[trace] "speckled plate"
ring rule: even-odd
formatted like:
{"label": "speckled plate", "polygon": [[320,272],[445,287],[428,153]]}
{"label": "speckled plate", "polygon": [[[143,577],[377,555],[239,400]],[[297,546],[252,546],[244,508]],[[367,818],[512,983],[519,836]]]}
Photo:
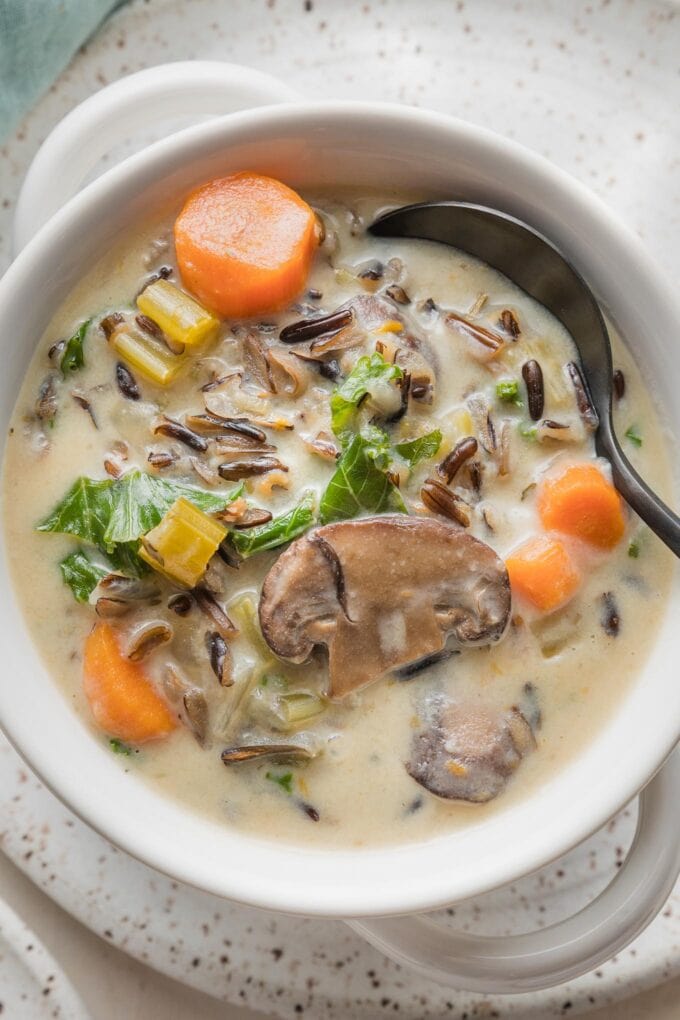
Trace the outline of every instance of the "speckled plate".
{"label": "speckled plate", "polygon": [[[123,74],[162,61],[200,57],[247,63],[280,76],[309,96],[397,100],[451,112],[494,129],[543,153],[591,187],[634,228],[671,275],[680,271],[680,137],[676,128],[680,101],[680,9],[676,3],[595,0],[562,4],[533,0],[430,0],[425,4],[409,0],[293,0],[134,0],[108,22],[0,151],[0,269],[9,262],[9,231],[18,184],[38,144],[56,121],[91,91]],[[34,881],[89,927],[143,961],[215,996],[283,1017],[310,1015],[317,1019],[369,1020],[395,1012],[414,1018],[453,1016],[540,1018],[569,1015],[619,999],[680,973],[680,889],[640,940],[598,972],[547,993],[492,1000],[428,986],[380,956],[340,923],[290,919],[231,905],[173,883],[117,851],[76,820],[28,773],[9,746],[0,742],[0,796],[3,848]],[[497,933],[551,923],[604,887],[630,839],[634,821],[626,813],[562,861],[512,887],[455,908],[455,922],[472,930]],[[149,125],[149,138],[130,141],[132,149],[168,126]]]}
{"label": "speckled plate", "polygon": [[0,900],[0,1014],[11,1020],[89,1020],[89,1015],[63,972],[35,935],[4,902]]}

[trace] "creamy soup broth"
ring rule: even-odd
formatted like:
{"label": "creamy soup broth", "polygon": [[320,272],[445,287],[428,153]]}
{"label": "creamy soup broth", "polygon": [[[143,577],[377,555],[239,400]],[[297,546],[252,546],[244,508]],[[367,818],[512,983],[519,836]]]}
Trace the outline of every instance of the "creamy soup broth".
{"label": "creamy soup broth", "polygon": [[[125,749],[119,760],[126,776],[141,776],[165,795],[230,826],[268,838],[327,845],[369,845],[420,840],[476,822],[519,798],[552,775],[593,738],[644,666],[668,593],[672,559],[656,538],[628,513],[625,535],[613,550],[602,553],[565,538],[568,549],[575,547],[584,580],[566,607],[544,614],[516,599],[504,639],[487,647],[467,648],[403,681],[387,675],[285,732],[272,728],[267,698],[276,700],[277,690],[324,693],[328,677],[323,650],[301,666],[279,661],[264,645],[252,617],[264,576],[282,549],[261,552],[234,569],[215,557],[208,572],[213,592],[241,632],[229,643],[234,686],[219,686],[203,639],[211,624],[196,606],[181,618],[166,603],[176,589],[154,576],[162,595],[152,608],[142,604],[111,622],[124,637],[149,618],[170,625],[173,638],[143,661],[178,716],[184,713],[167,684],[168,670],[204,693],[210,720],[202,747],[186,724],[164,739]],[[243,368],[243,332],[224,323],[218,341],[194,359],[184,375],[164,390],[136,376],[142,399],[126,400],[115,383],[117,356],[95,324],[109,310],[128,307],[150,272],[175,264],[168,222],[149,224],[102,259],[66,300],[37,346],[15,407],[3,471],[5,535],[19,601],[44,662],[88,726],[93,720],[82,690],[82,648],[96,618],[92,604],[78,604],[62,580],[58,563],[79,545],[71,536],[34,531],[79,475],[106,479],[105,460],[124,472],[136,468],[207,489],[230,490],[237,485],[191,463],[196,453],[169,436],[151,434],[150,424],[160,413],[174,420],[203,412],[206,395],[221,412],[272,422],[283,418],[294,428],[264,431],[286,468],[245,480],[245,495],[254,505],[280,515],[311,490],[319,500],[336,464],[309,445],[321,434],[321,445],[335,442],[329,424],[329,396],[337,382],[299,361],[303,392],[295,398],[265,394],[253,379],[222,384],[206,394],[199,387]],[[261,336],[274,343],[281,326],[323,310],[328,313],[357,295],[385,296],[386,287],[401,288],[410,303],[393,305],[437,369],[432,403],[410,400],[407,414],[386,429],[395,443],[439,429],[443,439],[436,455],[400,473],[401,490],[412,513],[432,517],[419,493],[444,456],[467,434],[478,437],[483,474],[479,493],[466,474],[460,484],[470,512],[469,531],[503,557],[537,531],[536,491],[544,477],[595,456],[592,435],[584,428],[564,366],[576,356],[571,338],[556,320],[503,277],[463,253],[425,242],[380,241],[366,237],[362,225],[399,197],[346,195],[341,203],[325,194],[310,198],[324,213],[327,232],[298,308],[264,318],[278,328]],[[484,805],[440,798],[418,783],[404,768],[433,696],[505,713],[516,705],[531,721],[535,743],[499,795]],[[637,367],[619,338],[613,335],[615,363],[625,375],[625,394],[615,407],[619,434],[634,427],[625,451],[655,489],[669,491],[669,470],[663,431]],[[35,418],[36,399],[47,375],[58,376],[48,350],[90,316],[95,318],[85,343],[85,367],[56,382],[57,411],[52,426]],[[471,341],[444,321],[448,309],[496,332],[502,313],[509,309],[520,331],[493,361],[477,360]],[[321,753],[310,762],[265,759],[224,766],[221,749],[270,741],[301,744]],[[533,357],[542,365],[545,387],[544,419],[570,424],[571,440],[537,427],[529,418],[521,365]],[[486,399],[495,429],[507,445],[504,476],[483,448],[478,410],[471,414],[469,397]],[[400,333],[368,331],[364,346],[337,355],[343,375],[380,340],[387,358]],[[496,384],[517,379],[520,405],[499,399]],[[149,452],[177,456],[168,466],[150,466]],[[370,278],[375,259],[381,263],[381,278]],[[111,735],[95,732],[106,750]]]}

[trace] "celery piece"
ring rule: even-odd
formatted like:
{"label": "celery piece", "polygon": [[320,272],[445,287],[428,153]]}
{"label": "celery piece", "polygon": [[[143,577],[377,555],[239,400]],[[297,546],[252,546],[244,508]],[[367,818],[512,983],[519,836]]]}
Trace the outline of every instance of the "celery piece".
{"label": "celery piece", "polygon": [[141,559],[173,582],[189,588],[195,587],[207,568],[208,563],[227,534],[227,529],[181,496],[170,508],[157,526],[143,537],[140,552]]}
{"label": "celery piece", "polygon": [[113,332],[110,343],[122,360],[150,381],[162,386],[166,386],[173,382],[186,360],[185,356],[172,354],[163,342],[153,337],[134,326],[123,324]]}
{"label": "celery piece", "polygon": [[293,692],[280,695],[278,701],[278,707],[284,722],[289,725],[293,726],[312,718],[321,713],[325,710],[326,704],[322,698],[315,694],[308,692]]}
{"label": "celery piece", "polygon": [[[229,615],[235,619],[239,630],[249,641],[254,650],[258,652],[265,665],[269,668],[269,665],[274,666],[274,662],[270,648],[266,643],[260,629],[257,606],[254,597],[247,593],[243,593],[228,604]],[[262,686],[266,685],[268,674],[265,674],[261,682]]]}
{"label": "celery piece", "polygon": [[141,312],[156,322],[170,339],[193,348],[200,346],[214,338],[219,327],[219,320],[192,298],[163,278],[148,285],[137,298],[137,305]]}

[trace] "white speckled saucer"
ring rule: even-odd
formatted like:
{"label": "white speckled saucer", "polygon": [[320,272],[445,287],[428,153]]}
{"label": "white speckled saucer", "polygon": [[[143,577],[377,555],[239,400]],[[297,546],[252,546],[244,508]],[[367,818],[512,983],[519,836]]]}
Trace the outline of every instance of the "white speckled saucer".
{"label": "white speckled saucer", "polygon": [[[168,60],[201,57],[247,63],[282,77],[309,96],[397,100],[451,112],[492,128],[543,153],[590,186],[637,231],[670,274],[680,271],[680,137],[676,128],[680,100],[680,8],[677,3],[639,0],[577,0],[568,4],[522,0],[364,0],[191,0],[135,0],[115,14],[0,151],[0,269],[9,262],[9,230],[19,182],[39,142],[62,115],[100,85],[141,67]],[[141,960],[212,995],[283,1017],[312,1016],[317,1020],[368,1020],[395,1013],[408,1017],[513,1017],[528,1020],[575,1014],[630,995],[680,973],[680,888],[641,939],[599,971],[564,987],[533,995],[492,1000],[427,985],[383,958],[340,923],[291,919],[232,905],[173,883],[114,849],[65,810],[26,769],[0,737],[0,846],[39,886],[92,929]],[[598,892],[620,860],[632,834],[633,819],[625,814],[559,863],[510,888],[455,908],[456,924],[496,933],[548,924]]]}
{"label": "white speckled saucer", "polygon": [[35,935],[5,903],[0,900],[0,1013],[10,1020],[88,1020],[89,1015],[64,974]]}

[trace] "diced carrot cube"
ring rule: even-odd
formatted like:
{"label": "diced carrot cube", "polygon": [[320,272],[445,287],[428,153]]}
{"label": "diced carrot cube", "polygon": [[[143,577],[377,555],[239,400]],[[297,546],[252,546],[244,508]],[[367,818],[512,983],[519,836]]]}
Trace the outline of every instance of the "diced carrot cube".
{"label": "diced carrot cube", "polygon": [[622,539],[625,529],[625,521],[621,497],[614,487],[594,464],[584,463],[571,466],[557,477],[546,479],[538,492],[537,505],[540,518],[545,528],[572,536],[601,549],[611,549]]}
{"label": "diced carrot cube", "polygon": [[539,536],[524,543],[508,556],[506,564],[513,593],[521,596],[542,612],[552,612],[564,606],[574,595],[581,583],[580,575],[563,543],[558,539],[548,536]]}

